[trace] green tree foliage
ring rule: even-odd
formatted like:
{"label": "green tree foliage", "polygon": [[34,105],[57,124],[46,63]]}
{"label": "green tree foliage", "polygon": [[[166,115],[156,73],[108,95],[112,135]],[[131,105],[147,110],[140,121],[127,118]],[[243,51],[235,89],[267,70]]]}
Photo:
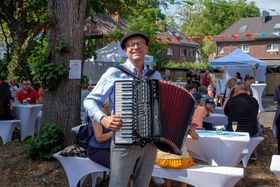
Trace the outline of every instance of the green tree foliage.
{"label": "green tree foliage", "polygon": [[34,159],[49,160],[53,159],[53,154],[59,151],[63,148],[63,132],[61,128],[62,127],[57,124],[53,123],[46,123],[48,124],[44,124],[40,137],[36,138],[31,137],[28,141],[27,145],[26,146],[26,152],[30,158]]}
{"label": "green tree foliage", "polygon": [[127,30],[131,32],[135,31],[139,31],[145,33],[149,36],[152,41],[150,42],[149,47],[148,53],[154,57],[156,59],[158,59],[157,66],[159,69],[162,65],[162,59],[160,59],[162,53],[164,53],[166,49],[165,48],[166,43],[161,43],[157,41],[156,37],[158,32],[163,32],[165,28],[165,22],[161,20],[158,20],[157,17],[160,13],[159,9],[156,9],[152,8],[150,9],[146,9],[142,12],[138,12],[138,10],[134,10],[133,14],[134,16],[130,18],[130,22],[127,26]]}
{"label": "green tree foliage", "polygon": [[162,6],[166,8],[168,5],[168,3],[172,4],[176,3],[176,0],[136,0],[138,1],[132,0],[102,0],[104,1],[98,0],[88,0],[87,3],[87,15],[91,15],[94,13],[109,14],[117,12],[121,14],[123,18],[127,18],[132,15],[132,11],[133,9],[137,10],[141,12],[146,9],[155,8],[159,8],[159,6]]}
{"label": "green tree foliage", "polygon": [[6,80],[8,76],[8,65],[5,59],[1,60],[0,61],[0,80]]}
{"label": "green tree foliage", "polygon": [[[8,53],[9,69],[10,77],[14,78],[18,78],[29,77],[30,73],[27,64],[27,58],[29,50],[32,45],[32,40],[33,36],[37,35],[41,27],[45,24],[48,19],[47,14],[47,0],[41,0],[37,1],[31,0],[24,0],[20,1],[14,0],[0,0],[0,22],[1,26],[5,25],[6,29],[2,29],[2,33],[6,36],[5,42],[10,49],[11,53]],[[6,39],[9,38],[10,40]]]}
{"label": "green tree foliage", "polygon": [[[208,0],[200,0],[195,4],[191,5],[187,3],[183,5],[179,13],[184,19],[181,30],[187,35],[192,36],[200,36],[203,38],[208,35],[214,36],[217,35],[235,22],[241,18],[248,17],[255,17],[260,15],[259,10],[253,2],[247,4],[245,0],[231,1],[220,0],[215,2]],[[210,46],[206,47],[203,45],[213,45],[213,42],[204,42],[207,40],[201,40],[201,47],[202,59],[207,59],[208,55],[214,52],[216,50]]]}

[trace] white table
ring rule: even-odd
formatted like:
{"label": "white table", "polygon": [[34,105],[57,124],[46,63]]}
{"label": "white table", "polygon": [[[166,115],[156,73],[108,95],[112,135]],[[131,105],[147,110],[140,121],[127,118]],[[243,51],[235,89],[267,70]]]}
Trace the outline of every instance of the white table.
{"label": "white table", "polygon": [[263,112],[264,110],[262,103],[262,96],[264,89],[267,85],[268,84],[262,83],[254,84],[256,83],[252,84],[251,83],[251,88],[253,93],[253,97],[256,98],[257,102],[258,100],[259,108],[259,112]]}
{"label": "white table", "polygon": [[228,117],[226,115],[219,113],[211,113],[210,115],[206,117],[206,115],[203,119],[204,122],[207,122],[213,124],[214,126],[218,126],[223,125],[226,127],[228,123]]}
{"label": "white table", "polygon": [[42,107],[42,104],[18,104],[14,106],[14,109],[17,119],[21,120],[20,128],[21,134],[21,141],[23,141],[27,136],[31,136],[34,137],[35,122],[36,118]]}
{"label": "white table", "polygon": [[16,126],[20,125],[21,120],[0,120],[0,137],[2,138],[3,144],[5,144],[11,141],[12,135],[14,130]]}
{"label": "white table", "polygon": [[196,155],[201,159],[207,161],[209,165],[218,166],[227,166],[236,167],[240,163],[240,159],[243,151],[249,143],[250,139],[249,134],[247,133],[236,132],[235,135],[233,132],[225,131],[221,132],[224,134],[219,134],[218,135],[216,131],[198,130],[197,131],[199,135],[199,139],[197,140],[192,139],[189,135],[186,141],[186,146],[188,150]]}
{"label": "white table", "polygon": [[279,181],[280,179],[280,155],[273,155],[272,158],[270,167],[270,171],[272,171],[276,176]]}

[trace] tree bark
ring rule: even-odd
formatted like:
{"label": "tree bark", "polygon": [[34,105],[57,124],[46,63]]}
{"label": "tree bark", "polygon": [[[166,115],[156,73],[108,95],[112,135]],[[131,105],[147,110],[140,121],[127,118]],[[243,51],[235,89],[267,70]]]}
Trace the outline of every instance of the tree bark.
{"label": "tree bark", "polygon": [[[84,34],[83,29],[85,17],[86,0],[48,0],[48,6],[50,18],[50,24],[48,29],[49,37],[50,63],[64,63],[68,68],[70,59],[84,61],[83,56]],[[60,81],[59,81],[57,89],[46,92],[44,96],[43,109],[43,124],[54,122],[62,126],[64,133],[66,146],[74,142],[74,138],[73,134],[70,129],[80,123],[80,111],[81,89],[81,79],[69,79],[67,77]],[[56,50],[58,44],[63,41],[70,46],[70,50],[67,52],[60,52]]]}

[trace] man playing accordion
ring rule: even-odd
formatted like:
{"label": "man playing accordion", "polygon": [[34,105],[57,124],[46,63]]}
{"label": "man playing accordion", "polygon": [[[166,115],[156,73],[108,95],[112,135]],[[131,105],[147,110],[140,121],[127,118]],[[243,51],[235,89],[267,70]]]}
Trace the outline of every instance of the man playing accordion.
{"label": "man playing accordion", "polygon": [[[125,145],[121,145],[115,144],[112,140],[111,147],[111,169],[109,187],[122,187],[127,186],[131,178],[132,186],[138,187],[149,186],[150,179],[153,171],[157,150],[156,146],[152,143],[148,143],[143,146],[137,144]],[[122,116],[118,115],[107,115],[100,110],[100,106],[104,103],[107,98],[109,98],[110,106],[110,113],[115,114],[114,107],[115,103],[114,94],[115,89],[114,85],[115,81],[122,80],[134,80],[134,77],[116,68],[112,67],[107,70],[102,76],[95,87],[88,96],[84,99],[84,105],[91,119],[92,120],[102,124],[106,128],[115,131],[120,130],[122,123]],[[124,67],[133,72],[140,77],[145,77],[149,69],[144,64],[144,59],[148,50],[149,38],[144,33],[138,32],[133,33],[130,33],[124,36],[121,41],[121,47],[126,53],[128,57],[127,61],[123,65]],[[155,71],[151,76],[150,79],[155,79],[160,80],[161,76],[159,72]]]}

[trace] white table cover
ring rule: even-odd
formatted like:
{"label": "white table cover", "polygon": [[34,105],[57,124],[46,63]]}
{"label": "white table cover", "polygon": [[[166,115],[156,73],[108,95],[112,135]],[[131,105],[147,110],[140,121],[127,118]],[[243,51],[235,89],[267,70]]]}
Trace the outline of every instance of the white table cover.
{"label": "white table cover", "polygon": [[264,110],[262,103],[262,96],[264,89],[267,85],[268,84],[262,83],[258,84],[251,84],[251,88],[253,93],[253,97],[256,98],[257,102],[258,100],[259,108],[259,112],[263,112]]}
{"label": "white table cover", "polygon": [[270,171],[272,171],[276,176],[279,181],[280,179],[280,155],[273,155],[272,158],[270,167]]}
{"label": "white table cover", "polygon": [[27,136],[31,136],[34,137],[35,121],[38,114],[42,107],[42,104],[18,104],[14,106],[14,110],[17,118],[21,120],[20,126],[21,134],[21,141],[23,141]]}
{"label": "white table cover", "polygon": [[222,134],[219,134],[215,131],[201,130],[197,130],[200,139],[196,140],[192,139],[189,135],[186,141],[186,145],[187,149],[199,156],[202,159],[207,161],[210,165],[219,166],[230,166],[234,167],[239,165],[242,152],[248,144],[250,140],[249,133],[237,132],[236,133],[227,131],[222,131]]}
{"label": "white table cover", "polygon": [[228,123],[228,117],[226,115],[219,113],[212,113],[208,116],[203,118],[203,121],[206,122],[213,124],[214,126],[218,126],[223,125],[226,127],[226,126]]}

